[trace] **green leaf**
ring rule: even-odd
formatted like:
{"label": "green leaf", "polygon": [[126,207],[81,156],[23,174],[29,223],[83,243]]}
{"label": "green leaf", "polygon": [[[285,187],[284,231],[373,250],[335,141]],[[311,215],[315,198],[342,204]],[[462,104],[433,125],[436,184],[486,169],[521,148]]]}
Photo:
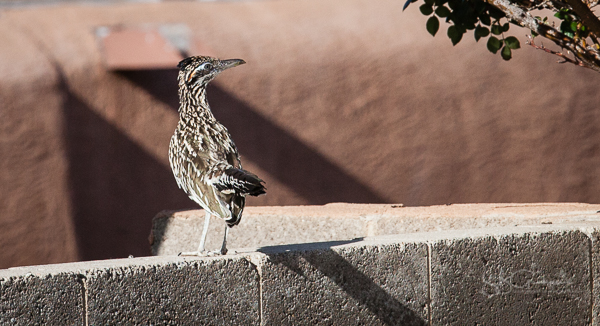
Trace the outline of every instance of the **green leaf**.
{"label": "green leaf", "polygon": [[520,44],[519,40],[515,37],[513,36],[509,36],[511,37],[507,37],[504,41],[506,46],[507,47],[511,49],[518,49],[520,48]]}
{"label": "green leaf", "polygon": [[489,15],[487,14],[483,14],[479,16],[479,18],[481,23],[487,26],[490,26],[491,24],[491,19]]}
{"label": "green leaf", "polygon": [[435,35],[439,29],[439,21],[437,17],[435,16],[431,16],[428,20],[426,24],[427,31],[433,36],[435,36]]}
{"label": "green leaf", "polygon": [[505,23],[502,27],[502,31],[504,32],[508,31],[510,27],[509,24],[510,23]]}
{"label": "green leaf", "polygon": [[419,8],[422,14],[426,16],[428,16],[432,14],[433,13],[433,9],[432,5],[424,4],[419,7]]}
{"label": "green leaf", "polygon": [[454,26],[458,32],[462,34],[466,33],[467,29],[466,30],[465,26],[458,24],[454,25]]}
{"label": "green leaf", "polygon": [[490,7],[490,8],[488,11],[490,16],[495,19],[497,20],[501,18],[505,17],[505,13],[502,11],[494,7]]}
{"label": "green leaf", "polygon": [[435,11],[435,14],[440,17],[448,17],[450,14],[450,10],[444,6],[439,6],[441,7],[437,7]]}
{"label": "green leaf", "polygon": [[431,6],[433,6],[434,2],[434,0],[424,0],[425,4],[427,4]]}
{"label": "green leaf", "polygon": [[491,26],[491,33],[495,35],[501,35],[502,33],[502,27],[500,25],[496,24],[495,24]]}
{"label": "green leaf", "polygon": [[568,14],[564,16],[564,21],[571,22],[572,22],[574,18],[573,17],[571,14]]}
{"label": "green leaf", "polygon": [[578,22],[571,22],[570,25],[570,29],[574,32],[578,31],[577,30],[577,28]]}
{"label": "green leaf", "polygon": [[478,1],[473,4],[475,5],[474,10],[477,16],[478,16],[485,12],[487,8],[486,3],[482,1]]}
{"label": "green leaf", "polygon": [[465,31],[466,33],[466,30],[474,30],[476,27],[475,23],[476,23],[476,21],[474,22],[469,22],[464,25]]}
{"label": "green leaf", "polygon": [[573,21],[573,17],[574,18],[571,13],[571,10],[566,8],[564,8],[562,9],[554,15],[556,17],[562,20],[570,22]]}
{"label": "green leaf", "polygon": [[498,50],[502,47],[502,42],[497,38],[493,36],[490,36],[487,43],[487,47],[489,51],[495,54],[496,54]]}
{"label": "green leaf", "polygon": [[511,50],[508,46],[504,46],[501,52],[501,55],[503,59],[507,61],[511,59],[512,55]]}
{"label": "green leaf", "polygon": [[454,45],[455,45],[461,41],[463,33],[460,32],[459,28],[456,27],[456,25],[453,25],[449,27],[447,33],[448,36],[451,40],[453,44]]}
{"label": "green leaf", "polygon": [[531,33],[533,37],[537,37],[539,34],[533,31],[531,31]]}
{"label": "green leaf", "polygon": [[487,37],[489,34],[489,29],[486,27],[480,26],[480,25],[476,27],[475,32],[474,31],[476,41],[480,41],[478,40],[483,37]]}
{"label": "green leaf", "polygon": [[572,30],[571,29],[571,23],[567,22],[568,21],[563,21],[560,26],[560,31],[567,36],[573,38],[574,36],[574,34]]}
{"label": "green leaf", "polygon": [[448,2],[448,6],[453,10],[454,10],[460,6],[461,0],[449,0]]}

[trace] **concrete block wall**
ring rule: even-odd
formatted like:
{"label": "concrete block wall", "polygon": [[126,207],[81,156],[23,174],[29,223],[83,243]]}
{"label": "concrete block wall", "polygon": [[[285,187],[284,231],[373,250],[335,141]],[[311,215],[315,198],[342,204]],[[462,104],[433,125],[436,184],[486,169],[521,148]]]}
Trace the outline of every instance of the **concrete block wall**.
{"label": "concrete block wall", "polygon": [[[594,205],[554,205],[532,205],[546,218],[542,222],[519,225],[517,217],[527,205],[515,205],[512,214],[517,225],[505,226],[492,225],[478,228],[459,228],[425,232],[414,232],[311,243],[262,246],[258,248],[232,250],[235,254],[218,257],[180,257],[172,255],[13,268],[0,271],[0,325],[111,325],[115,324],[190,325],[520,325],[598,325],[598,282],[600,219]],[[484,205],[472,205],[461,210],[476,216],[490,208]],[[441,207],[421,208],[436,215]],[[489,214],[480,219],[498,219]],[[417,225],[423,216],[411,219]],[[447,207],[448,212],[460,208]]]}
{"label": "concrete block wall", "polygon": [[170,257],[150,257],[13,268],[0,271],[0,325],[185,325],[255,325],[259,323],[259,275],[257,269],[246,257],[234,257],[193,259]]}

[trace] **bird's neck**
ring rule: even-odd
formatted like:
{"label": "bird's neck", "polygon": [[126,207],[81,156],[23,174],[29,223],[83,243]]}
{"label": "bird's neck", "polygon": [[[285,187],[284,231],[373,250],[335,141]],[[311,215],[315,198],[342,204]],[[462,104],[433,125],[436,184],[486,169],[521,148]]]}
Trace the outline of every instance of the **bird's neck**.
{"label": "bird's neck", "polygon": [[180,120],[186,121],[193,120],[202,120],[206,122],[216,121],[206,98],[206,88],[202,87],[194,90],[193,91],[186,88],[180,88],[180,103],[179,110]]}

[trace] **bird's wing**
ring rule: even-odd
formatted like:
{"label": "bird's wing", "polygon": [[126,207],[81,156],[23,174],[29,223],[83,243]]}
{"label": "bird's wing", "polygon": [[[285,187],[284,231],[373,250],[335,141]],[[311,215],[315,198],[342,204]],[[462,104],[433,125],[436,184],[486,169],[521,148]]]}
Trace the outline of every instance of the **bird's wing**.
{"label": "bird's wing", "polygon": [[207,151],[207,145],[204,141],[203,137],[192,137],[175,133],[171,140],[169,157],[172,168],[175,175],[178,186],[186,192],[190,198],[206,210],[210,211],[212,214],[225,217],[229,214],[221,207],[220,200],[215,192],[214,188],[206,179],[206,175],[204,171],[208,171],[213,161]]}

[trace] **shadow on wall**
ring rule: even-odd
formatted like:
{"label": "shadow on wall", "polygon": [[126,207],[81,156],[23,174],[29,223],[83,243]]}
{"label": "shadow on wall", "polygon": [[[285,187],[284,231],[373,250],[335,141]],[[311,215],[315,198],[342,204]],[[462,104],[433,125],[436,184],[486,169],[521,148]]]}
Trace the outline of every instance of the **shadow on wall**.
{"label": "shadow on wall", "polygon": [[[148,240],[152,217],[161,210],[198,207],[177,187],[170,168],[162,164],[149,155],[136,143],[97,114],[71,91],[63,76],[60,85],[65,97],[63,107],[65,123],[65,134],[68,156],[71,199],[80,259],[87,260],[150,255]],[[324,204],[330,202],[366,202],[377,203],[385,200],[289,133],[270,122],[258,114],[250,107],[216,86],[212,86],[208,92],[216,117],[228,127],[243,156],[251,160],[312,204]],[[147,71],[132,71],[119,73],[176,111],[178,106],[176,78],[178,70],[151,70]]]}
{"label": "shadow on wall", "polygon": [[[211,108],[216,118],[228,128],[242,156],[252,161],[306,200],[311,204],[324,204],[332,202],[373,203],[385,203],[385,199],[375,193],[367,186],[345,172],[339,167],[292,135],[260,115],[256,110],[220,88],[214,82],[208,85],[207,94]],[[130,71],[120,73],[125,77],[174,110],[178,109],[177,69]]]}
{"label": "shadow on wall", "polygon": [[[337,241],[320,243],[262,247],[257,251],[265,253],[268,257],[269,264],[278,265],[284,268],[268,268],[262,273],[266,283],[271,278],[283,280],[291,286],[298,286],[299,292],[292,297],[281,295],[274,289],[268,289],[267,294],[272,290],[276,292],[273,296],[265,296],[263,299],[268,311],[290,311],[292,307],[306,311],[315,311],[334,312],[331,316],[315,314],[315,318],[320,319],[310,321],[302,320],[294,321],[298,324],[304,323],[317,324],[323,319],[341,321],[351,310],[353,315],[362,314],[359,310],[365,309],[365,313],[376,318],[384,325],[427,325],[426,320],[397,299],[405,299],[403,295],[389,293],[342,256],[330,247],[334,246],[359,241],[361,238],[348,241]],[[322,302],[344,308],[336,309],[323,309]],[[314,282],[314,279],[320,279],[321,275],[326,277],[332,283]],[[343,299],[346,295],[352,298],[354,302]],[[277,322],[269,319],[270,316],[266,316],[266,322]],[[359,312],[354,309],[354,304],[358,305]],[[305,314],[300,314],[301,318],[306,318]],[[264,283],[263,288],[269,285]],[[361,320],[365,322],[362,315]],[[340,315],[336,316],[337,311]]]}
{"label": "shadow on wall", "polygon": [[167,208],[175,209],[194,206],[184,193],[178,190],[171,172],[162,164],[158,162],[125,135],[107,122],[73,94],[67,88],[64,105],[65,133],[69,165],[69,179],[73,217],[80,256],[84,260],[100,259],[150,255],[148,237],[152,217],[158,212]]}

